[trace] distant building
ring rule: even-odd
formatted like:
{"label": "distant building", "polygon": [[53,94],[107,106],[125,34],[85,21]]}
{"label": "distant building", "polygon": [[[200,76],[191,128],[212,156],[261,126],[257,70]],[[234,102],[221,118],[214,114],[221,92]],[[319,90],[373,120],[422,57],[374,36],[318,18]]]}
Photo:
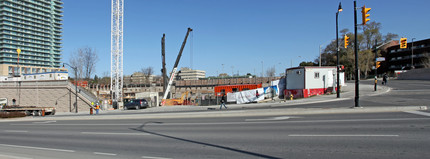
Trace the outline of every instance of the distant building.
{"label": "distant building", "polygon": [[154,75],[150,75],[148,76],[140,72],[136,72],[129,76],[124,76],[124,84],[125,86],[132,85],[148,85],[153,81],[154,77]]}
{"label": "distant building", "polygon": [[[387,48],[387,54],[386,59],[387,63],[388,71],[393,72],[396,70],[408,70],[412,68],[422,68],[426,67],[427,64],[428,66],[428,60],[430,56],[430,39],[427,39],[413,42],[413,48],[412,46],[412,42],[410,38],[407,40],[411,42],[407,43],[407,48],[403,49],[400,48],[400,45],[395,45]],[[413,51],[413,56],[412,53],[412,49]]]}
{"label": "distant building", "polygon": [[178,74],[178,79],[183,80],[197,80],[201,78],[205,78],[206,77],[205,75],[205,71],[199,70],[193,70],[189,68],[184,67],[182,68],[181,69]]}
{"label": "distant building", "polygon": [[[63,71],[67,69],[61,69],[61,50],[62,14],[63,2],[60,0],[33,0],[29,1],[19,0],[8,1],[4,0],[0,0],[1,7],[0,10],[1,16],[0,21],[0,76],[11,76],[19,73],[24,74],[57,71]],[[18,56],[17,49],[21,50],[19,57],[19,69],[18,66]]]}

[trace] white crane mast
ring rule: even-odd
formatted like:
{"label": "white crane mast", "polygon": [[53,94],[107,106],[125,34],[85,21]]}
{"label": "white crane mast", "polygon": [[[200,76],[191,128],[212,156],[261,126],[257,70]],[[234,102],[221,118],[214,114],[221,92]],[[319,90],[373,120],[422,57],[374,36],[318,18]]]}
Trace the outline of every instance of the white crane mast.
{"label": "white crane mast", "polygon": [[124,6],[123,8],[124,0],[112,0],[111,19],[111,97],[114,102],[122,102],[123,94],[123,14]]}

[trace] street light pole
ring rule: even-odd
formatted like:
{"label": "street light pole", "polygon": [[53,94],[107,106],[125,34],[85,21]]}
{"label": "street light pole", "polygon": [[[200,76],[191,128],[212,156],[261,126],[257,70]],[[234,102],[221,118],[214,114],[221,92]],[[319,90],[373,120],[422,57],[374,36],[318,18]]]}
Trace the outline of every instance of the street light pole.
{"label": "street light pole", "polygon": [[75,107],[75,113],[78,113],[78,99],[77,95],[78,91],[77,84],[78,84],[77,77],[77,67],[74,67],[66,63],[63,63],[63,69],[65,64],[66,65],[67,65],[73,69],[75,73],[75,98],[76,102]]}
{"label": "street light pole", "polygon": [[416,38],[412,38],[412,45],[411,50],[412,48],[411,54],[412,52],[411,59],[411,69],[414,69],[413,61],[414,57],[412,56],[414,56],[413,52],[414,48],[414,39]]}
{"label": "street light pole", "polygon": [[319,47],[319,67],[321,67],[321,44]]}
{"label": "street light pole", "polygon": [[[341,4],[341,2],[339,3],[338,12],[336,12],[336,43],[337,59],[337,66],[336,64],[337,72],[337,88],[336,95],[337,93],[337,98],[340,98],[340,80],[339,73],[340,75],[339,70],[339,50],[338,33],[338,17],[339,13],[343,10]],[[321,64],[321,61],[320,62]]]}
{"label": "street light pole", "polygon": [[357,30],[357,12],[356,1],[354,0],[354,27],[355,37],[354,42],[355,60],[355,107],[360,107],[359,100],[359,76],[358,53],[358,47]]}
{"label": "street light pole", "polygon": [[261,77],[264,77],[264,73],[262,72],[264,72],[264,68],[263,65],[264,65],[263,61],[261,61],[262,65],[262,70]]}

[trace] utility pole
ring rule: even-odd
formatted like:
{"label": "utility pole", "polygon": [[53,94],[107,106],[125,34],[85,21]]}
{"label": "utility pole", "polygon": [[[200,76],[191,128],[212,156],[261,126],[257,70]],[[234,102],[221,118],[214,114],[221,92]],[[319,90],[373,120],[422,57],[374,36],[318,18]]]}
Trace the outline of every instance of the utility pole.
{"label": "utility pole", "polygon": [[161,72],[162,70],[163,82],[163,92],[167,91],[166,90],[167,84],[167,77],[166,79],[167,75],[166,69],[165,56],[165,35],[164,33],[161,41],[162,49],[162,68]]}
{"label": "utility pole", "polygon": [[374,53],[375,51],[375,72],[374,91],[377,91],[377,73],[378,65],[378,61],[377,57],[378,59],[377,50],[377,40],[375,40]]}
{"label": "utility pole", "polygon": [[413,55],[414,51],[414,39],[416,38],[412,38],[412,42],[411,53],[411,69],[414,69],[414,65],[413,62],[414,56],[413,58],[414,54]]}
{"label": "utility pole", "polygon": [[261,61],[262,65],[262,70],[261,77],[264,77],[264,73],[262,72],[264,72],[264,68],[263,65],[264,65],[263,61]]}
{"label": "utility pole", "polygon": [[[339,13],[343,10],[341,6],[341,3],[339,3],[338,11],[336,13],[336,43],[337,59],[337,66],[336,64],[337,72],[337,91],[336,89],[337,98],[340,98],[340,85],[339,68],[339,58],[340,58],[339,54],[339,50],[338,33],[338,17]],[[321,64],[321,59],[320,62]]]}

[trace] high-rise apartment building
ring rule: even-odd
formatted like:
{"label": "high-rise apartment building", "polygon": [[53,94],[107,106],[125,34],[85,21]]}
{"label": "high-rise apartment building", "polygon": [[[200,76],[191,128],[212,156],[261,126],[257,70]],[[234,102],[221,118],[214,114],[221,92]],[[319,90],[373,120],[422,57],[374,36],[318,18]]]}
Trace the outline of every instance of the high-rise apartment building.
{"label": "high-rise apartment building", "polygon": [[[0,0],[0,76],[9,76],[19,74],[40,73],[44,72],[61,71],[66,69],[61,68],[61,55],[62,9],[63,2],[60,0]],[[18,55],[18,49],[22,50]]]}

